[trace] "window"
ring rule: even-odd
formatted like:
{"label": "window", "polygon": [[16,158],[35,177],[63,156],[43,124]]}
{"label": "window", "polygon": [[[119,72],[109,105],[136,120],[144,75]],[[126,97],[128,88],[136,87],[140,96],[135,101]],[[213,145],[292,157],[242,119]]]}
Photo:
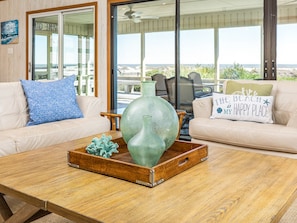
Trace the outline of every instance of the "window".
{"label": "window", "polygon": [[206,82],[213,82],[215,75],[215,62],[214,29],[196,29],[192,30],[181,30],[180,51],[180,60],[181,68],[180,72],[181,76],[187,77],[190,72],[196,72],[200,73],[202,79]]}
{"label": "window", "polygon": [[95,34],[95,14],[96,2],[85,6],[61,8],[48,10],[41,12],[28,12],[27,15],[29,22],[29,40],[33,40],[28,42],[29,48],[28,62],[29,68],[28,79],[37,80],[57,80],[72,75],[76,76],[75,86],[79,95],[96,95],[95,87],[96,83],[96,69],[94,61],[96,61]]}
{"label": "window", "polygon": [[261,67],[261,27],[259,26],[246,27],[226,28],[219,29],[219,52],[220,74],[220,79],[257,79],[262,78]]}
{"label": "window", "polygon": [[[187,77],[190,72],[199,72],[204,83],[216,91],[221,91],[222,82],[227,78],[256,79],[263,78],[264,63],[262,50],[264,46],[263,35],[263,14],[264,0],[247,2],[243,0],[223,1],[206,1],[170,0],[165,2],[160,0],[150,1],[110,1],[111,25],[111,69],[112,79],[110,88],[115,90],[119,79],[117,75],[120,73],[122,79],[127,79],[124,83],[130,85],[116,90],[111,97],[111,108],[125,107],[129,102],[128,97],[132,100],[138,96],[136,93],[139,88],[136,84],[141,80],[149,79],[153,74],[158,73],[164,74],[168,78],[172,76],[181,77]],[[125,52],[125,60],[132,59],[137,62],[133,65],[130,63],[122,64],[118,62],[123,61],[120,57],[124,54],[120,49],[127,48],[127,45],[131,46]],[[178,99],[182,93],[177,88],[176,104],[178,109]],[[126,72],[114,72],[120,68],[125,68]],[[126,102],[124,105],[120,103],[122,98]],[[137,41],[131,38],[137,36]],[[120,36],[125,36],[125,41]],[[133,53],[137,47],[137,52]]]}
{"label": "window", "polygon": [[297,38],[297,20],[296,18],[295,24],[282,24],[284,25],[279,24],[277,27],[277,76],[279,80],[297,80],[297,58],[296,60],[297,44],[296,40]]}
{"label": "window", "polygon": [[[133,54],[133,58],[139,56],[138,69],[143,79],[148,78],[154,73],[158,72],[163,73],[167,76],[187,77],[188,73],[194,71],[200,73],[203,83],[215,86],[214,91],[220,91],[223,81],[229,78],[236,79],[297,80],[297,60],[293,53],[297,50],[296,40],[297,36],[297,1],[287,0],[267,0],[249,1],[241,0],[219,1],[190,1],[186,0],[154,1],[118,1],[114,0],[109,2],[112,17],[111,24],[117,23],[112,30],[112,36],[123,35],[138,35],[138,41],[133,44],[139,48],[138,54]],[[116,62],[117,51],[110,51],[111,59],[114,63],[110,68],[110,73],[119,66]],[[111,42],[110,49],[121,48],[125,42]],[[111,100],[111,108],[116,108],[117,104],[115,99],[120,95],[114,94]],[[114,83],[109,87],[113,89]],[[129,66],[125,66],[128,71]]]}
{"label": "window", "polygon": [[263,51],[264,51],[264,79],[291,80],[297,80],[297,71],[296,73],[297,65],[297,61],[295,58],[294,53],[297,48],[295,41],[297,35],[296,29],[297,19],[296,14],[297,16],[297,1],[287,0],[264,0],[264,10],[266,11],[264,21],[264,43],[265,43]]}
{"label": "window", "polygon": [[[172,31],[164,31],[162,32],[156,32],[146,33],[145,36],[145,60],[147,65],[172,65],[174,64],[175,54],[174,45],[175,41],[174,32]],[[174,74],[170,73],[165,76],[171,77],[169,76],[174,76]],[[163,70],[159,70],[155,72],[160,72]]]}
{"label": "window", "polygon": [[[151,76],[156,73],[165,73],[169,77],[175,75],[175,52],[174,47],[175,41],[174,26],[172,26],[175,17],[168,18],[167,21],[171,26],[166,25],[166,29],[155,29],[154,25],[159,19],[159,17],[165,16],[169,13],[171,16],[174,12],[174,0],[168,0],[165,5],[163,1],[158,0],[153,2],[145,2],[134,4],[121,4],[117,5],[111,9],[114,19],[112,25],[112,35],[111,39],[113,52],[113,56],[111,64],[112,70],[111,80],[112,84],[111,88],[111,107],[120,109],[126,107],[131,101],[140,96],[140,82],[144,80],[151,80]],[[164,12],[155,6],[157,14],[153,15],[145,12],[145,9],[157,3],[158,6],[163,4],[167,11]]]}

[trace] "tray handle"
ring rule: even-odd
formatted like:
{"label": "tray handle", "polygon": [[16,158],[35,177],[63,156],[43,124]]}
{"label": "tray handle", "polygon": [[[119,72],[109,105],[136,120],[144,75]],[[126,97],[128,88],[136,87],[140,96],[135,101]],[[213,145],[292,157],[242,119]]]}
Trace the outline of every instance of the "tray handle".
{"label": "tray handle", "polygon": [[186,164],[189,160],[189,158],[187,157],[183,159],[178,162],[178,166],[182,166]]}

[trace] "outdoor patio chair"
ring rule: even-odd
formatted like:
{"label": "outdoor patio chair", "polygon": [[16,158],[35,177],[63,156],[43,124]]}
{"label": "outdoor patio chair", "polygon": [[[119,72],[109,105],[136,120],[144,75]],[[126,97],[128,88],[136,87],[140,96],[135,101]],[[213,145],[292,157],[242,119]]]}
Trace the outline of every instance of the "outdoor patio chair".
{"label": "outdoor patio chair", "polygon": [[[188,135],[188,126],[189,122],[193,117],[193,110],[192,103],[195,98],[193,80],[189,79],[185,77],[180,77],[179,83],[180,95],[180,107],[177,109],[185,110],[186,112],[186,116],[185,114],[181,129],[181,135],[183,135],[185,131],[187,133],[184,135]],[[166,79],[166,84],[168,91],[168,100],[174,107],[175,105],[175,77],[170,77],[172,78]]]}
{"label": "outdoor patio chair", "polygon": [[212,94],[213,90],[211,86],[205,86],[202,81],[201,76],[199,73],[195,72],[192,72],[188,74],[188,78],[192,80],[193,80],[194,84],[195,96],[197,98],[209,96],[213,95]]}
{"label": "outdoor patio chair", "polygon": [[166,100],[168,100],[168,94],[166,85],[165,80],[166,80],[166,76],[162,74],[158,73],[151,76],[151,77],[153,81],[156,81],[156,96],[159,96],[165,99]]}

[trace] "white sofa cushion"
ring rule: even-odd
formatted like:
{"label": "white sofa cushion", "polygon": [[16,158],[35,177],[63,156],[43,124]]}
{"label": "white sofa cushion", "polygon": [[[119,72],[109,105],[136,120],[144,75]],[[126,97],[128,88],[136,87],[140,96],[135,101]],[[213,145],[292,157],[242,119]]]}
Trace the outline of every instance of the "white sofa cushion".
{"label": "white sofa cushion", "polygon": [[4,134],[0,131],[0,157],[3,156],[13,154],[17,152],[16,145],[14,139]]}
{"label": "white sofa cushion", "polygon": [[17,128],[24,127],[28,121],[28,112],[26,99],[21,85],[20,82],[4,82],[6,83],[1,83],[0,92],[0,130],[13,129]]}
{"label": "white sofa cushion", "polygon": [[294,116],[293,114],[289,120],[288,124],[287,125],[288,127],[297,128],[297,114],[294,114]]}
{"label": "white sofa cushion", "polygon": [[197,118],[190,120],[190,124],[189,133],[192,138],[217,142],[227,144],[252,148],[267,150],[279,151],[293,153],[297,153],[297,139],[296,128],[290,128],[286,126],[282,125],[274,124],[262,124],[254,122],[238,121],[234,121],[222,119]]}
{"label": "white sofa cushion", "polygon": [[82,112],[84,117],[87,117],[98,116],[102,110],[103,104],[101,99],[97,97],[91,96],[79,96],[78,94],[77,98],[77,102]]}
{"label": "white sofa cushion", "polygon": [[[53,122],[39,125],[29,126],[23,128],[13,129],[2,132],[2,134],[8,138],[14,139],[16,146],[16,152],[22,152],[56,144],[80,138],[97,134],[101,132],[108,131],[110,127],[110,121],[104,117],[99,116],[93,116],[93,117],[77,119],[72,119]],[[5,151],[1,152],[5,154]]]}
{"label": "white sofa cushion", "polygon": [[296,98],[297,92],[297,82],[295,81],[278,81],[276,85],[277,85],[275,91],[275,97],[274,115],[274,119],[277,124],[287,125],[287,124],[292,116],[296,113],[297,109],[297,96]]}

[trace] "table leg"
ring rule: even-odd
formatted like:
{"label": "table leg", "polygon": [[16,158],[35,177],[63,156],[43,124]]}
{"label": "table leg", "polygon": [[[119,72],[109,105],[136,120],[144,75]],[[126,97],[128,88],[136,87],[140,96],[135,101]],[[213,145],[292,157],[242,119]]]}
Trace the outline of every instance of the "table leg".
{"label": "table leg", "polygon": [[8,219],[4,222],[7,223],[22,223],[24,222],[35,214],[41,209],[34,206],[27,204],[26,204]]}
{"label": "table leg", "polygon": [[[5,195],[0,193],[0,214],[3,219],[5,222],[6,223],[22,223],[29,219],[29,218],[33,217],[33,219],[37,219],[46,215],[50,213],[51,212],[43,211],[41,209],[31,205],[27,204],[25,205],[21,208],[14,214],[13,214],[4,197]],[[40,212],[39,215],[34,215],[39,212]]]}
{"label": "table leg", "polygon": [[3,194],[0,194],[0,214],[4,220],[6,220],[12,216],[13,214],[6,201]]}

